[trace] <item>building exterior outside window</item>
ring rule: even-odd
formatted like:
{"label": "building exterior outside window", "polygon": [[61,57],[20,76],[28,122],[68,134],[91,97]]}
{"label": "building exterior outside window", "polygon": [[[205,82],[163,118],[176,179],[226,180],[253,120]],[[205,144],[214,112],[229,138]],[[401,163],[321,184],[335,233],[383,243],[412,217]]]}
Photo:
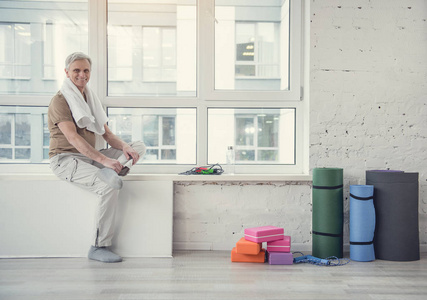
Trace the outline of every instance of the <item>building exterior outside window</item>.
{"label": "building exterior outside window", "polygon": [[0,163],[13,161],[19,163],[34,163],[47,162],[48,156],[48,144],[49,142],[47,130],[47,107],[9,106],[0,106]]}
{"label": "building exterior outside window", "polygon": [[11,22],[11,23],[0,21],[0,45],[4,45],[0,49],[0,78],[11,79],[26,78],[30,77],[31,57],[31,35],[30,24],[26,23]]}

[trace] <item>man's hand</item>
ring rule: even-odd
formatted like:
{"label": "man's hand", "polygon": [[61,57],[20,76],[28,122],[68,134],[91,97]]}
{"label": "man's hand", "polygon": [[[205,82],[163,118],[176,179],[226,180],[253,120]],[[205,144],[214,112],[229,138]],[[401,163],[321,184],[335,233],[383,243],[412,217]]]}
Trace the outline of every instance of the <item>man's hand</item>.
{"label": "man's hand", "polygon": [[103,137],[107,143],[111,146],[116,149],[121,149],[123,152],[127,160],[130,160],[132,157],[133,163],[132,161],[133,165],[138,161],[140,157],[138,152],[136,151],[130,146],[114,134],[111,131],[108,127],[106,123],[104,126],[105,132],[103,136]]}
{"label": "man's hand", "polygon": [[133,165],[136,164],[140,157],[138,152],[133,149],[132,147],[127,144],[123,147],[123,149],[122,150],[126,158],[127,159],[129,160],[131,157],[133,161]]}
{"label": "man's hand", "polygon": [[123,166],[118,160],[113,159],[106,157],[106,158],[102,163],[104,166],[112,169],[117,173],[118,173],[122,170]]}

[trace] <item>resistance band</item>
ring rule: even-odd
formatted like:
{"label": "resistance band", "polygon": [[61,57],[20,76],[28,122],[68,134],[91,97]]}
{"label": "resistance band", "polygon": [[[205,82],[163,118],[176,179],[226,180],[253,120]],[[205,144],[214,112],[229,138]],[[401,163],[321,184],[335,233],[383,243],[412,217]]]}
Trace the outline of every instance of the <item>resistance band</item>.
{"label": "resistance band", "polygon": [[343,169],[339,168],[313,168],[312,213],[312,252],[313,256],[323,258],[334,256],[339,258],[343,257]]}
{"label": "resistance band", "polygon": [[179,173],[179,175],[221,175],[224,171],[221,165],[217,164],[212,164],[214,165],[199,167],[195,167],[187,171]]}

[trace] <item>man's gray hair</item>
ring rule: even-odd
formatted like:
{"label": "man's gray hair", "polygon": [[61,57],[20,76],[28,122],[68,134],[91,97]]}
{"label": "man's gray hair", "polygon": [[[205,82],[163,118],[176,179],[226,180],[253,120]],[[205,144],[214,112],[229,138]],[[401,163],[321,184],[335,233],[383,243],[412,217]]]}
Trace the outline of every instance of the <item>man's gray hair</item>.
{"label": "man's gray hair", "polygon": [[74,61],[86,59],[89,63],[91,68],[92,63],[91,58],[87,55],[81,52],[74,52],[67,57],[65,61],[65,66],[66,70],[69,70],[69,67]]}

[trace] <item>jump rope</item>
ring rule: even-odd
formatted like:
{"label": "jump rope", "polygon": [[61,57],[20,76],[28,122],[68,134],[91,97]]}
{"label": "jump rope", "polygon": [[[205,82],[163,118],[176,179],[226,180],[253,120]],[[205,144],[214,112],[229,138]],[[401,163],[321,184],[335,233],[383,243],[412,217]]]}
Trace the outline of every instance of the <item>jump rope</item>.
{"label": "jump rope", "polygon": [[309,255],[305,255],[301,252],[294,252],[291,254],[300,254],[302,255],[293,259],[293,263],[297,264],[302,263],[308,263],[313,265],[322,266],[328,266],[332,267],[335,266],[342,266],[348,264],[350,261],[350,259],[344,258],[341,259],[335,256],[331,256],[324,259],[319,258]]}

